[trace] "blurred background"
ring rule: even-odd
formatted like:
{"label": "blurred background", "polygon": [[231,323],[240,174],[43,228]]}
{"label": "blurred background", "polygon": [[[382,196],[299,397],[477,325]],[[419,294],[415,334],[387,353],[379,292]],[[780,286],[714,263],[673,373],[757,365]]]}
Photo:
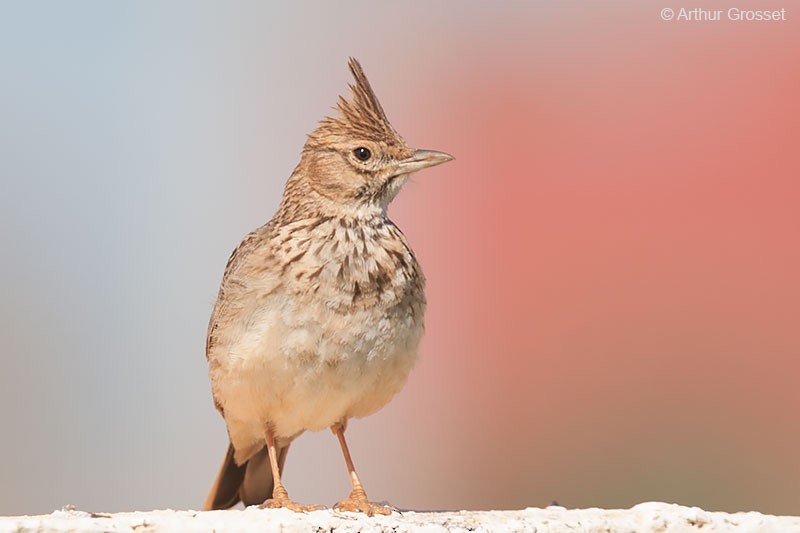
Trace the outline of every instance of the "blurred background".
{"label": "blurred background", "polygon": [[[736,8],[787,9],[787,22],[663,21],[661,8],[697,7],[629,0],[596,2],[293,2],[4,2],[0,4],[0,353],[0,514],[46,513],[67,504],[94,511],[200,508],[228,445],[224,426],[211,401],[204,351],[206,327],[227,257],[242,236],[271,217],[309,131],[348,89],[347,57],[359,57],[393,124],[411,146],[445,150],[458,159],[414,178],[389,212],[408,237],[427,273],[429,309],[420,362],[403,392],[379,414],[350,424],[349,443],[370,496],[414,509],[504,509],[547,505],[621,507],[656,499],[718,510],[800,514],[800,148],[800,8],[792,4],[738,1]],[[299,501],[332,504],[350,491],[336,438],[323,432],[303,435],[290,450],[285,481]],[[723,10],[733,6],[710,0],[701,7]]]}

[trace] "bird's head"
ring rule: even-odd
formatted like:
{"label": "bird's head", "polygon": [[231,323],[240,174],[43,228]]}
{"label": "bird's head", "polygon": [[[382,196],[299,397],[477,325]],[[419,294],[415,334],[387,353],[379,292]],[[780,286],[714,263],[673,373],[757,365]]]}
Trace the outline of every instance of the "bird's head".
{"label": "bird's head", "polygon": [[325,118],[308,137],[299,168],[309,187],[324,198],[339,205],[385,209],[401,188],[411,173],[451,160],[452,156],[442,152],[410,149],[389,122],[358,61],[352,57],[348,63],[356,82],[350,86],[352,94],[350,100],[340,96],[337,107],[340,116]]}

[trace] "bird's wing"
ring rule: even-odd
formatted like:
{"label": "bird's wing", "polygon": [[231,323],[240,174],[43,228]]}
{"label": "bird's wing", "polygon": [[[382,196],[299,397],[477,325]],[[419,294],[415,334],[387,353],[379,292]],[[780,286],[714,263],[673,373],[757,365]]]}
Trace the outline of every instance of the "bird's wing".
{"label": "bird's wing", "polygon": [[[248,320],[249,313],[256,301],[275,289],[279,284],[274,268],[269,268],[275,260],[270,251],[271,226],[267,224],[247,235],[234,250],[227,263],[219,292],[208,326],[206,348],[206,357],[212,369],[223,361],[241,330],[240,326]],[[219,402],[215,396],[215,403],[220,410]]]}

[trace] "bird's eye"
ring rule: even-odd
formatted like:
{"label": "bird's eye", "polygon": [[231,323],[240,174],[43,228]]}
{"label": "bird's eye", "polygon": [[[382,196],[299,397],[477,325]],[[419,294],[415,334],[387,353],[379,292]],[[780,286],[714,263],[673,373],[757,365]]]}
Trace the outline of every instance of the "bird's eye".
{"label": "bird's eye", "polygon": [[370,150],[365,147],[358,147],[353,152],[355,156],[359,161],[364,162],[368,161],[372,155]]}

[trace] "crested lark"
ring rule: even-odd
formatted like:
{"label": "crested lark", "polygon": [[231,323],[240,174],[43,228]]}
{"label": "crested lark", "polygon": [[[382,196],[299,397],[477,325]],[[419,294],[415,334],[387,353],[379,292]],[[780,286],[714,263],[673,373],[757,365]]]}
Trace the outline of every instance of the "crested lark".
{"label": "crested lark", "polygon": [[206,501],[205,509],[225,509],[239,502],[303,511],[318,507],[302,505],[290,499],[280,477],[290,442],[305,431],[330,428],[339,439],[353,487],[349,497],[335,505],[336,509],[388,515],[390,508],[369,502],[353,466],[344,435],[349,418],[366,416],[382,408],[402,387],[417,358],[418,345],[422,335],[425,304],[423,273],[403,234],[387,217],[387,207],[413,172],[453,159],[445,153],[410,149],[388,121],[358,62],[351,58],[349,66],[355,79],[351,99],[339,98],[337,118],[325,118],[307,138],[300,161],[287,182],[281,205],[272,220],[245,237],[230,257],[209,325],[206,352],[215,405],[226,421],[230,444],[222,468]]}

